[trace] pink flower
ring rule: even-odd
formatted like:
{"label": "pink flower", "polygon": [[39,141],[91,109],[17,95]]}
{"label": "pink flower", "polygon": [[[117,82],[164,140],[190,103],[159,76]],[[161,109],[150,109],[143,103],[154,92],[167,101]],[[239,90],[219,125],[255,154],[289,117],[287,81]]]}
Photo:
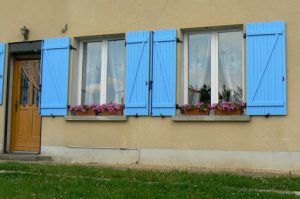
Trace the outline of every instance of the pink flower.
{"label": "pink flower", "polygon": [[222,101],[216,104],[212,104],[211,109],[217,109],[227,111],[231,111],[238,110],[242,109],[246,107],[246,103],[242,102],[236,103],[238,102],[230,102]]}

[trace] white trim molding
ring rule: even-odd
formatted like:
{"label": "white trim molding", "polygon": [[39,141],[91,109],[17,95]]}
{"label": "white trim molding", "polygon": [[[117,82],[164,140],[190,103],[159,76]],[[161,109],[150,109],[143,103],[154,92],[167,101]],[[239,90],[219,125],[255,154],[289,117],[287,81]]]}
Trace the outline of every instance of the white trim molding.
{"label": "white trim molding", "polygon": [[219,84],[218,80],[219,58],[218,35],[220,33],[216,32],[212,32],[211,35],[211,104],[218,103],[219,99],[219,93],[218,84]]}
{"label": "white trim molding", "polygon": [[81,147],[73,146],[69,147],[53,146],[42,146],[41,151],[41,155],[51,156],[52,160],[57,162],[68,163],[92,163],[115,164],[135,164],[139,156],[139,150],[135,149],[108,148],[103,148]]}
{"label": "white trim molding", "polygon": [[246,169],[253,170],[260,169],[286,171],[300,171],[300,152],[256,151],[234,151],[212,150],[189,150],[167,149],[154,149],[118,148],[102,148],[80,147],[74,146],[70,147],[52,146],[42,146],[42,155],[52,156],[51,157],[55,162],[76,163],[89,163],[112,164],[124,164],[126,165],[139,164],[147,166],[165,166],[191,168],[192,167],[199,168],[222,169]]}

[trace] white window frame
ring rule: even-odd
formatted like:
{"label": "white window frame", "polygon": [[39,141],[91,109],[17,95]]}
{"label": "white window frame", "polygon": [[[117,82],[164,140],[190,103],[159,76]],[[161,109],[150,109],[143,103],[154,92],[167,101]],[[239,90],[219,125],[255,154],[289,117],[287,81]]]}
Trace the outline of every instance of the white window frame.
{"label": "white window frame", "polygon": [[[78,104],[82,104],[82,82],[83,76],[82,78],[83,72],[83,49],[84,43],[95,42],[101,42],[102,47],[101,52],[101,72],[100,93],[100,104],[104,104],[107,103],[107,78],[108,58],[108,45],[109,41],[122,40],[125,42],[125,38],[121,37],[111,37],[107,38],[92,39],[84,40],[80,40],[79,47],[79,60],[78,81],[78,85],[77,83],[78,93],[77,100]],[[125,80],[124,83],[125,85]]]}
{"label": "white window frame", "polygon": [[[184,32],[183,40],[183,56],[184,62],[183,60],[184,68],[184,79],[183,86],[184,84],[183,95],[184,93],[183,102],[184,104],[188,104],[188,97],[189,75],[189,59],[188,61],[189,55],[189,45],[188,47],[189,39],[189,35],[196,34],[211,34],[211,104],[220,102],[219,101],[218,88],[218,73],[219,63],[218,64],[219,57],[218,53],[219,55],[218,43],[219,45],[218,37],[219,33],[230,32],[241,32],[241,39],[243,35],[243,31],[242,28],[237,28],[233,29],[218,30],[204,31],[194,31]],[[242,42],[242,77],[243,97],[243,101],[245,101],[245,95],[244,66],[244,42]]]}

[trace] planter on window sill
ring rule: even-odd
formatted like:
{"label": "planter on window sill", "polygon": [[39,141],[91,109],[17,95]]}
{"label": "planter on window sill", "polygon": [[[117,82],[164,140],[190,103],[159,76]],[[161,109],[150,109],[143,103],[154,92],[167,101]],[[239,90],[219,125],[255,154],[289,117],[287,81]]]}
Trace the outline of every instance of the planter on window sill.
{"label": "planter on window sill", "polygon": [[184,110],[183,111],[182,110],[183,114],[188,115],[209,115],[209,110],[203,111],[196,109],[192,109],[188,110]]}
{"label": "planter on window sill", "polygon": [[88,110],[90,111],[86,111],[84,112],[80,111],[76,112],[76,111],[71,112],[72,115],[81,116],[95,116],[96,114],[96,112],[94,111]]}
{"label": "planter on window sill", "polygon": [[238,109],[231,111],[219,109],[215,109],[215,115],[242,115],[242,110],[240,109]]}
{"label": "planter on window sill", "polygon": [[100,113],[98,113],[99,116],[103,116],[116,115],[123,115],[123,110],[116,110],[111,112],[107,110],[104,111]]}

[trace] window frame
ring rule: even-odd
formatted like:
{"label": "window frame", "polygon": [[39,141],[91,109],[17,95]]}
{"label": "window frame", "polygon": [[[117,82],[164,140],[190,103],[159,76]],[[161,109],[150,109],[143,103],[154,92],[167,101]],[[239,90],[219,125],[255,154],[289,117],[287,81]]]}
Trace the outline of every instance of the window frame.
{"label": "window frame", "polygon": [[[189,76],[189,35],[198,34],[211,34],[211,104],[219,102],[219,95],[218,93],[219,89],[218,80],[219,58],[219,33],[232,32],[241,32],[241,39],[243,39],[243,27],[240,28],[215,29],[211,30],[201,30],[187,31],[183,32],[183,81],[183,87],[184,85],[183,92],[183,104],[188,104],[188,98]],[[244,103],[246,98],[245,93],[245,54],[244,56],[245,51],[244,46],[245,48],[245,42],[246,41],[242,40],[242,82],[243,91],[242,92],[243,96],[242,98]]]}
{"label": "window frame", "polygon": [[[79,40],[79,50],[78,73],[77,78],[78,76],[77,87],[77,94],[78,92],[77,99],[77,104],[82,105],[82,84],[83,76],[82,78],[83,72],[83,68],[84,44],[86,43],[97,42],[101,42],[102,47],[101,52],[101,72],[100,91],[100,95],[99,104],[103,104],[107,103],[107,90],[108,60],[108,45],[109,41],[114,41],[123,40],[125,44],[125,37],[121,36],[116,36],[114,37],[100,37],[93,39],[85,39]],[[124,45],[124,67],[126,67],[126,49]],[[124,88],[125,86],[125,73],[124,75]]]}

